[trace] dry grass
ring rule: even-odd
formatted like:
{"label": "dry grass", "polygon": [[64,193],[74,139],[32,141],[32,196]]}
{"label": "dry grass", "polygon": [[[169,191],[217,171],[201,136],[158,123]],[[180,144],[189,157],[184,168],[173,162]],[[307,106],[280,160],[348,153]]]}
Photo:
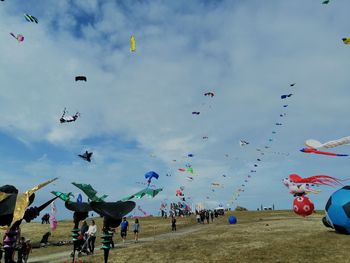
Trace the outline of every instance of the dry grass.
{"label": "dry grass", "polygon": [[[158,218],[141,219],[142,230],[141,237],[151,237],[156,235],[155,239],[151,238],[146,239],[142,242],[135,244],[131,241],[123,246],[110,251],[110,263],[123,262],[234,262],[242,263],[249,262],[283,263],[312,262],[323,263],[327,262],[338,263],[350,263],[349,236],[337,234],[333,231],[324,227],[321,221],[323,214],[318,213],[306,218],[301,218],[288,211],[263,211],[246,212],[234,212],[238,220],[237,225],[227,225],[227,215],[208,225],[196,225],[194,217],[178,220],[180,233],[174,234],[170,233],[170,221]],[[37,234],[42,225],[24,225],[23,230],[24,235],[42,236]],[[96,253],[95,255],[81,258],[84,263],[103,263],[102,253]],[[57,237],[70,235],[71,223],[61,223],[57,233]],[[46,253],[55,253],[57,248],[38,249],[33,254]],[[70,259],[66,257],[56,262],[63,262]],[[119,234],[116,238],[120,243]],[[133,237],[128,237],[130,241]],[[70,247],[65,249],[70,251]],[[155,225],[157,226],[154,232]]]}

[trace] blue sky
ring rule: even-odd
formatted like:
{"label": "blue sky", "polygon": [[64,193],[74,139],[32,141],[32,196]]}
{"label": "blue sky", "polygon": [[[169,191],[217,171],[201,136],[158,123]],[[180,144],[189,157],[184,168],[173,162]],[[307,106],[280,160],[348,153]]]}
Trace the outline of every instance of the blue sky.
{"label": "blue sky", "polygon": [[[341,38],[350,36],[347,11],[350,3],[344,0],[332,1],[326,6],[317,0],[309,1],[152,1],[103,1],[91,0],[61,1],[27,0],[5,1],[0,4],[0,87],[0,131],[1,183],[15,185],[22,191],[45,180],[58,176],[58,181],[37,193],[36,204],[48,200],[51,190],[80,192],[70,182],[90,183],[102,194],[109,194],[109,201],[115,201],[139,190],[145,173],[154,169],[161,176],[156,185],[165,189],[155,198],[136,201],[147,212],[156,213],[163,199],[177,201],[175,194],[177,188],[184,186],[193,203],[205,202],[208,207],[231,203],[233,194],[244,181],[259,155],[255,148],[263,148],[272,137],[271,145],[238,200],[238,204],[252,209],[274,203],[276,208],[287,209],[291,207],[293,198],[280,181],[293,172],[305,177],[320,174],[325,174],[344,179],[348,177],[348,159],[304,154],[299,152],[305,140],[310,138],[326,141],[349,135],[348,113],[350,92],[348,87],[349,47],[342,43]],[[334,188],[322,187],[322,193],[310,196],[317,209],[322,209]],[[59,119],[65,106],[70,113],[81,112],[81,117],[74,123],[60,124]],[[193,182],[188,182],[178,169],[183,167],[191,162],[196,174]],[[83,162],[76,155],[86,150],[94,151],[92,164]],[[134,54],[129,52],[129,37],[134,34],[138,48]],[[39,24],[29,23],[23,18],[23,12],[38,17]],[[61,202],[57,202],[60,218],[71,217]],[[285,110],[280,95],[294,93],[288,100],[289,107]],[[24,35],[25,40],[20,44],[10,36],[10,32]],[[211,182],[223,183],[224,187],[211,192]],[[75,75],[87,75],[87,82],[74,82]],[[348,145],[335,149],[340,153],[350,153]],[[241,138],[251,142],[247,147],[240,147],[238,143]],[[202,95],[209,91],[216,93],[212,99]],[[192,115],[191,111],[201,111],[200,116]],[[290,153],[287,157],[272,152]],[[285,118],[278,117],[283,112],[288,113]],[[283,122],[282,127],[275,126],[275,122]],[[194,158],[185,158],[190,153],[194,154]]]}

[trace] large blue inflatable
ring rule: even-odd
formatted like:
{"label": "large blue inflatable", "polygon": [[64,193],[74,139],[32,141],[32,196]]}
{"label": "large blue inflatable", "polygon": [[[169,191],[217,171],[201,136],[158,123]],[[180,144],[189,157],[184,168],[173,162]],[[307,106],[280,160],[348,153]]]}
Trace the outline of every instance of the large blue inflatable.
{"label": "large blue inflatable", "polygon": [[329,227],[334,228],[337,232],[345,234],[350,234],[350,186],[345,186],[332,194],[328,200],[325,208],[326,216],[322,220],[325,226]]}
{"label": "large blue inflatable", "polygon": [[236,224],[237,222],[237,218],[236,217],[231,215],[232,216],[229,216],[228,220],[229,224]]}

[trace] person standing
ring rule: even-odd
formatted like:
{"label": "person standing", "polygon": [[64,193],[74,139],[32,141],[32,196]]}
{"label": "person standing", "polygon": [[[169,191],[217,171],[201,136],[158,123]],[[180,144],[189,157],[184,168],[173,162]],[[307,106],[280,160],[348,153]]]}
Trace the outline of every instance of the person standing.
{"label": "person standing", "polygon": [[205,213],[205,217],[206,219],[208,225],[210,221],[210,217],[209,212],[207,209]]}
{"label": "person standing", "polygon": [[18,252],[17,263],[23,263],[23,261],[25,257],[26,252],[27,248],[26,250],[26,244],[25,239],[26,238],[22,237],[21,236],[20,241],[18,245]]}
{"label": "person standing", "polygon": [[210,212],[211,221],[213,222],[214,216],[214,214],[212,210]]}
{"label": "person standing", "polygon": [[92,254],[94,253],[95,244],[97,229],[97,227],[94,220],[92,220],[87,232],[88,237],[88,241],[89,249]]}
{"label": "person standing", "polygon": [[3,241],[3,246],[5,253],[5,263],[15,263],[14,258],[13,260],[14,256],[16,241],[17,231],[13,229],[9,229],[11,230],[7,230],[4,236]]}
{"label": "person standing", "polygon": [[27,238],[26,243],[26,251],[24,257],[24,262],[27,263],[29,256],[30,253],[32,253],[32,246],[29,238],[28,240]]}
{"label": "person standing", "polygon": [[129,224],[127,220],[126,221],[126,217],[123,217],[123,220],[120,225],[121,227],[121,237],[124,244],[126,239],[126,238]]}
{"label": "person standing", "polygon": [[175,231],[176,233],[176,220],[175,216],[172,216],[171,224],[172,228],[172,231]]}
{"label": "person standing", "polygon": [[140,229],[139,219],[137,218],[136,217],[135,222],[133,225],[134,238],[135,242],[138,242],[139,231]]}
{"label": "person standing", "polygon": [[86,241],[87,237],[87,232],[89,228],[89,227],[86,221],[84,220],[82,223],[82,225],[80,229],[81,234],[84,238]]}

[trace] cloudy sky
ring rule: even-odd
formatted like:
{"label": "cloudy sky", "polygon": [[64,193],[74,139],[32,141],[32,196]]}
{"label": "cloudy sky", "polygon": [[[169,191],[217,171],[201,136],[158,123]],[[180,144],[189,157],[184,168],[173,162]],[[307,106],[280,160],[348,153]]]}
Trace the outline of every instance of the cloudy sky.
{"label": "cloudy sky", "polygon": [[[175,191],[181,186],[185,186],[185,193],[193,203],[204,202],[209,207],[231,203],[233,194],[241,187],[258,157],[262,159],[240,196],[236,204],[252,209],[274,203],[276,208],[287,209],[291,207],[293,198],[280,181],[293,172],[305,177],[320,174],[325,174],[341,178],[349,178],[349,158],[305,154],[300,152],[305,140],[310,138],[326,141],[349,135],[349,46],[344,45],[340,39],[350,35],[348,16],[350,2],[345,0],[332,1],[327,5],[321,5],[322,0],[268,1],[255,0],[201,1],[170,1],[26,0],[6,0],[0,4],[0,160],[1,184],[13,184],[22,191],[36,184],[57,176],[60,180],[38,192],[36,204],[49,199],[51,190],[80,193],[70,182],[91,183],[99,193],[109,195],[108,200],[115,201],[141,189],[145,173],[152,170],[160,174],[160,179],[154,184],[165,189],[155,198],[138,200],[137,204],[148,212],[157,213],[161,200],[176,201]],[[322,209],[334,188],[322,186],[322,193],[310,196],[317,209]],[[65,106],[71,115],[78,111],[82,115],[75,123],[60,124],[59,119]],[[186,181],[188,174],[179,172],[189,162],[195,171],[193,182]],[[85,162],[76,156],[86,150],[94,151],[92,164]],[[70,217],[70,212],[64,210],[62,202],[58,201],[59,218]],[[26,22],[23,13],[31,14],[40,20],[38,24]],[[136,40],[136,52],[130,53],[129,39],[132,34]],[[87,82],[74,82],[75,75],[87,75]],[[20,44],[10,34],[23,34],[25,40]],[[212,191],[210,186],[212,182],[223,184],[223,188]],[[348,145],[335,149],[339,153],[350,153]],[[270,145],[263,157],[255,149]],[[239,147],[240,138],[250,142],[246,147]],[[281,100],[280,95],[294,93],[288,100]],[[204,96],[204,92],[215,92],[214,98]],[[192,115],[192,111],[199,111],[201,115]],[[193,158],[186,157],[188,153],[194,154]]]}

